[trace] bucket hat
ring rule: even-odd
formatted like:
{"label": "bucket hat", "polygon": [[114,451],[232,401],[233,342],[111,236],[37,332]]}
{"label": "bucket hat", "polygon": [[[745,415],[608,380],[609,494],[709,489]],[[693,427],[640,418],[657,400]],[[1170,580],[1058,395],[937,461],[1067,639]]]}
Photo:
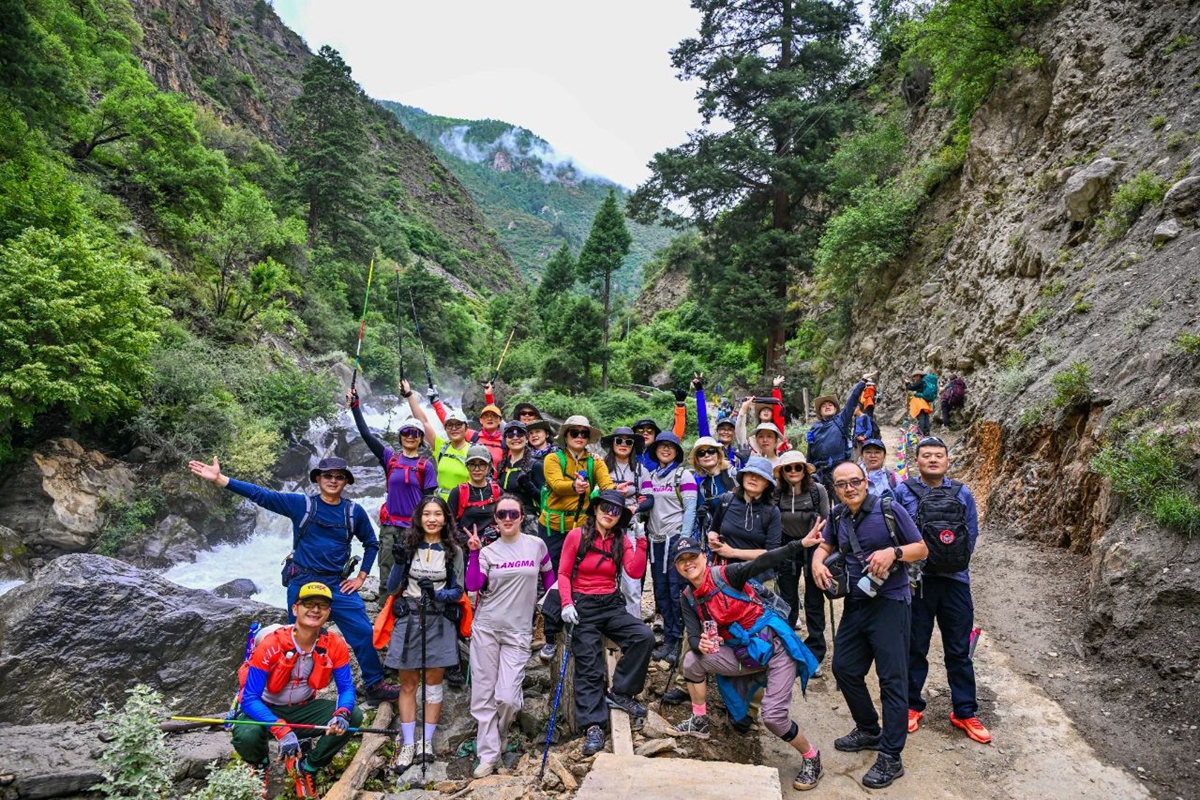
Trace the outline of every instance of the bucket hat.
{"label": "bucket hat", "polygon": [[808,463],[803,453],[796,449],[790,449],[779,456],[779,461],[774,468],[774,472],[776,476],[781,475],[782,469],[786,465],[799,463],[805,465],[806,471],[810,474],[814,473],[816,469],[815,465]]}
{"label": "bucket hat", "polygon": [[764,478],[773,487],[777,486],[777,482],[774,474],[773,466],[769,460],[760,456],[751,456],[747,461],[745,465],[739,469],[737,476],[739,483],[742,483],[744,476],[748,473],[757,475]]}
{"label": "bucket hat", "polygon": [[626,528],[632,519],[632,510],[625,505],[625,498],[622,492],[612,489],[600,491],[591,501],[587,510],[588,516],[595,518],[599,504],[606,502],[619,506],[622,510],[618,523],[618,528]]}
{"label": "bucket hat", "polygon": [[684,451],[681,443],[679,439],[673,432],[667,431],[663,431],[656,436],[651,446],[650,453],[657,464],[657,448],[662,444],[669,444],[673,446],[675,451],[673,462],[677,464],[683,463],[684,455]]}
{"label": "bucket hat", "polygon": [[310,471],[310,481],[316,483],[320,474],[327,471],[340,470],[346,473],[348,477],[346,484],[351,486],[354,482],[354,476],[349,467],[345,459],[338,457],[328,457],[320,460],[317,466]]}

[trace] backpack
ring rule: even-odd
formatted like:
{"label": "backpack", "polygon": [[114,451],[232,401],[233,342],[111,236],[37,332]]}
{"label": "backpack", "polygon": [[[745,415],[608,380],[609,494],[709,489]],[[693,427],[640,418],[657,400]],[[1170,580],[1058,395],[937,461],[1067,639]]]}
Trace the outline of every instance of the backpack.
{"label": "backpack", "polygon": [[[552,492],[547,482],[541,488],[539,507],[539,512],[547,512],[549,500]],[[590,488],[595,488],[594,473],[594,457],[588,454],[586,470],[588,484]],[[565,477],[566,471],[566,454],[560,450],[553,453],[559,459],[562,471]]]}
{"label": "backpack", "polygon": [[417,474],[417,484],[420,489],[424,490],[425,474],[429,463],[429,459],[422,455],[418,455],[417,463],[412,466],[400,462],[402,453],[393,452],[392,457],[385,466],[385,483],[389,477],[392,471],[396,469],[400,469],[405,470],[404,480],[407,484],[414,470]]}
{"label": "backpack", "polygon": [[920,397],[928,402],[933,403],[938,397],[938,383],[936,375],[929,373],[924,376],[923,381],[923,387],[919,394]]}
{"label": "backpack", "polygon": [[[297,528],[292,551],[284,559],[281,572],[281,584],[286,588],[294,577],[300,573],[300,569],[294,563],[295,550],[308,531],[316,516],[319,499],[319,495],[307,495],[307,506],[305,514]],[[353,516],[355,504],[353,500],[345,499],[344,507],[345,517],[345,529],[347,537],[346,543],[349,546],[353,539]]]}
{"label": "backpack", "polygon": [[[718,591],[728,596],[741,601],[753,603],[761,608],[766,612],[772,613],[784,620],[788,620],[791,610],[790,605],[777,594],[756,580],[751,579],[746,582],[754,590],[752,595],[735,589],[727,582],[722,573],[722,568],[718,566],[711,566],[710,575]],[[688,587],[684,592],[687,602],[700,613],[693,587]]]}
{"label": "backpack", "polygon": [[480,508],[497,503],[501,496],[502,492],[496,481],[492,480],[488,482],[491,488],[491,499],[470,500],[470,483],[462,483],[457,487],[458,499],[455,521],[460,521],[468,508]]}
{"label": "backpack", "polygon": [[449,452],[450,442],[446,441],[443,445],[438,454],[437,459],[439,463],[448,454],[453,458],[459,461],[465,465],[466,463],[464,458],[455,453]]}
{"label": "backpack", "polygon": [[951,574],[967,569],[971,557],[969,531],[966,520],[966,507],[960,497],[964,484],[931,488],[915,479],[908,479],[903,483],[918,499],[915,521],[929,551],[923,570],[925,574]]}
{"label": "backpack", "polygon": [[951,408],[957,408],[961,407],[965,399],[966,385],[964,380],[959,376],[954,376],[950,381],[941,394],[941,400],[944,405]]}

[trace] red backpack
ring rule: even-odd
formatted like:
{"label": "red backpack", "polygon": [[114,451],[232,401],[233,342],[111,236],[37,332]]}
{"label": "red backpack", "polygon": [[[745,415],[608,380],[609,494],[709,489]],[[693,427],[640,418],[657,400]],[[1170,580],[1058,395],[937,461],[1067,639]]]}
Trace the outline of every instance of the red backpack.
{"label": "red backpack", "polygon": [[495,480],[490,480],[489,484],[491,488],[491,499],[469,500],[471,484],[467,483],[458,484],[458,500],[455,521],[460,521],[468,508],[483,507],[497,503],[502,494],[502,490]]}

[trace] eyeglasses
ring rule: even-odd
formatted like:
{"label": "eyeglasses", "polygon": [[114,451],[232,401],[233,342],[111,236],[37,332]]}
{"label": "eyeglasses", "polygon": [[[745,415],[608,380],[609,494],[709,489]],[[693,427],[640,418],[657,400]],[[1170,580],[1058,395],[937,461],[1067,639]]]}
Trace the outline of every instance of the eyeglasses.
{"label": "eyeglasses", "polygon": [[502,521],[512,521],[521,518],[523,512],[519,509],[499,509],[495,511],[495,519]]}
{"label": "eyeglasses", "polygon": [[857,478],[844,481],[837,481],[833,484],[836,490],[857,489],[865,483],[865,479],[861,478]]}
{"label": "eyeglasses", "polygon": [[635,439],[628,437],[614,437],[613,444],[616,445],[632,446],[636,443]]}
{"label": "eyeglasses", "polygon": [[696,453],[698,457],[703,458],[718,455],[720,451],[718,449],[710,448],[704,448],[706,449],[697,450]]}
{"label": "eyeglasses", "polygon": [[344,482],[348,480],[347,474],[342,472],[324,472],[320,473],[320,478],[331,480],[340,481]]}
{"label": "eyeglasses", "polygon": [[444,424],[444,428],[448,431],[454,429],[464,428],[466,427],[465,423],[458,421],[449,421]]}
{"label": "eyeglasses", "polygon": [[590,438],[591,432],[589,429],[570,429],[565,432],[565,436],[569,438]]}
{"label": "eyeglasses", "polygon": [[312,598],[308,598],[298,601],[301,606],[307,609],[317,609],[327,611],[331,608],[331,604],[327,600]]}
{"label": "eyeglasses", "polygon": [[509,439],[522,438],[526,437],[526,431],[518,429],[514,429],[505,432],[504,436]]}
{"label": "eyeglasses", "polygon": [[612,516],[617,516],[621,514],[623,510],[623,506],[609,502],[600,502],[597,507],[598,512],[601,513]]}
{"label": "eyeglasses", "polygon": [[786,473],[805,472],[807,467],[803,464],[789,464],[781,467],[781,470]]}
{"label": "eyeglasses", "polygon": [[466,465],[469,470],[480,469],[486,469],[491,465],[487,462],[479,461],[469,461]]}

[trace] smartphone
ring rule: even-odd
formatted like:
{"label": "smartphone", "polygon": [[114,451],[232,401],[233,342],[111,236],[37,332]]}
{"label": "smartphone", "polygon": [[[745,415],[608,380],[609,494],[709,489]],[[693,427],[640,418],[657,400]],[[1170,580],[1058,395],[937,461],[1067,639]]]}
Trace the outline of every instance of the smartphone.
{"label": "smartphone", "polygon": [[714,638],[718,636],[718,630],[717,623],[712,620],[705,620],[703,623],[704,634],[710,638]]}

